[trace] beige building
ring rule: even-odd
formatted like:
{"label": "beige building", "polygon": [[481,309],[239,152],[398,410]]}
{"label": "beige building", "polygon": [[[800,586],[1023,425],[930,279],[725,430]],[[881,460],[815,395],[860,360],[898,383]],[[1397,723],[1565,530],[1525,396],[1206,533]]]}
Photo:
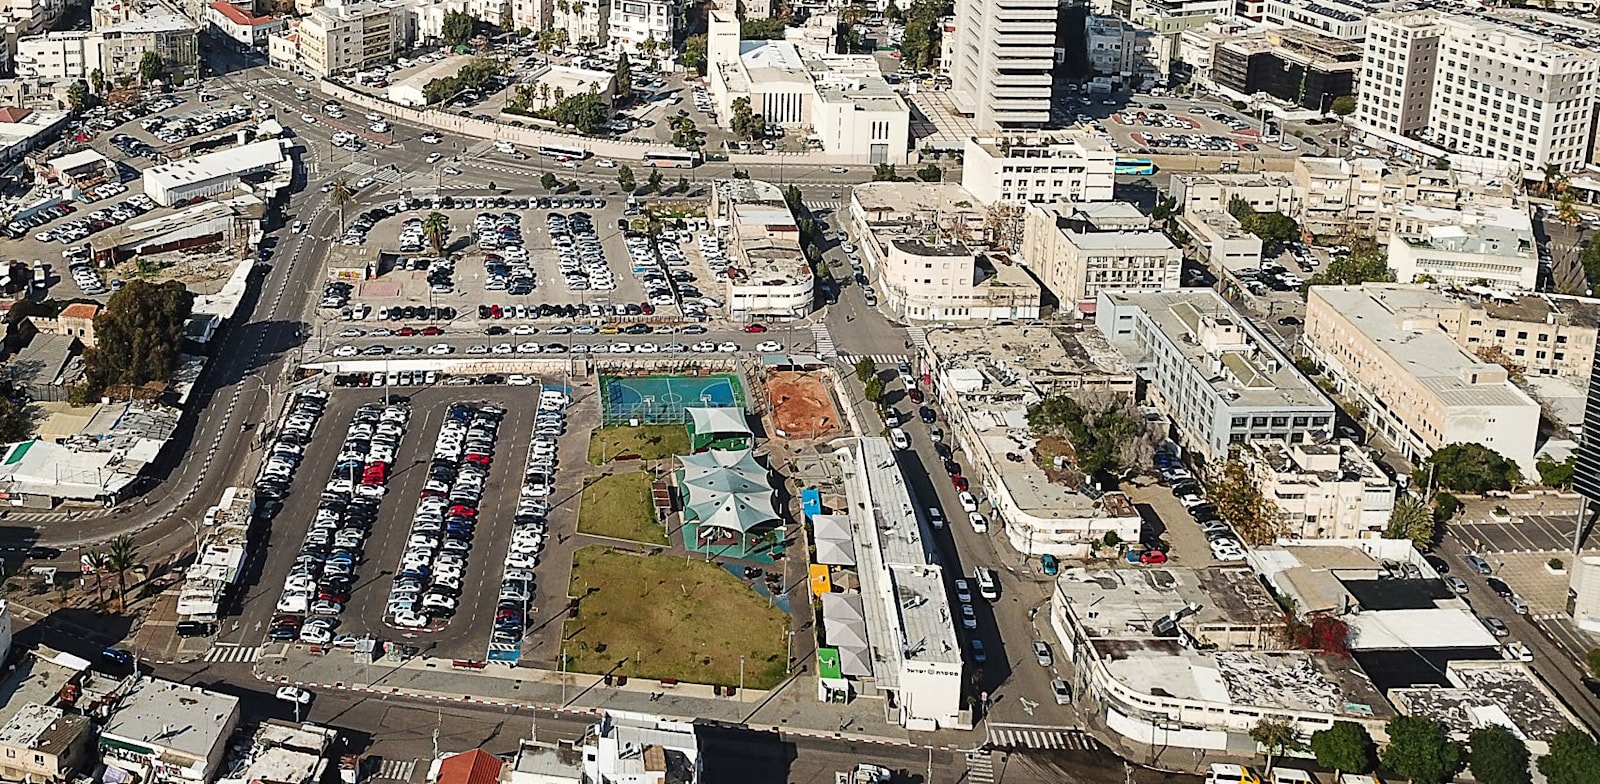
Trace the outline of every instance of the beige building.
{"label": "beige building", "polygon": [[1349,539],[1378,536],[1386,527],[1396,499],[1396,487],[1359,445],[1346,439],[1317,442],[1271,439],[1249,442],[1239,456],[1264,496],[1279,509],[1283,536],[1298,539]]}
{"label": "beige building", "polygon": [[1422,459],[1450,443],[1479,443],[1520,465],[1524,477],[1536,477],[1534,450],[1540,415],[1539,404],[1510,382],[1507,371],[1500,365],[1484,362],[1461,348],[1437,326],[1436,294],[1416,287],[1393,284],[1368,284],[1364,286],[1313,287],[1309,293],[1303,344],[1307,356],[1324,366],[1338,392],[1362,406],[1369,426],[1398,448],[1411,461]]}
{"label": "beige building", "polygon": [[1484,347],[1497,347],[1512,362],[1523,366],[1528,375],[1546,375],[1581,380],[1589,378],[1594,361],[1597,330],[1600,326],[1600,299],[1546,294],[1480,297],[1465,295],[1451,298],[1448,304],[1439,306],[1439,326],[1463,348],[1475,354]]}
{"label": "beige building", "polygon": [[147,52],[154,52],[161,57],[164,79],[172,83],[183,83],[198,76],[198,24],[177,8],[159,2],[121,3],[100,0],[94,5],[92,13],[94,33],[101,38],[100,67],[108,81],[114,81],[117,77],[138,76],[140,63]]}
{"label": "beige building", "polygon": [[1196,254],[1200,261],[1212,267],[1235,272],[1248,269],[1260,269],[1263,256],[1263,242],[1257,235],[1244,231],[1239,221],[1228,212],[1215,210],[1190,210],[1178,216],[1179,226],[1189,234]]}
{"label": "beige building", "polygon": [[29,703],[22,706],[0,730],[0,777],[7,781],[66,782],[90,759],[89,751],[92,733],[89,719],[83,715],[69,714],[58,707],[36,703]]}
{"label": "beige building", "polygon": [[392,61],[398,54],[408,48],[412,39],[412,19],[405,5],[397,0],[383,0],[379,2],[362,2],[313,8],[302,21],[296,33],[300,66],[319,77],[345,70],[360,70]]}
{"label": "beige building", "polygon": [[1521,226],[1492,222],[1465,222],[1461,223],[1429,226],[1415,232],[1396,230],[1391,232],[1388,244],[1388,262],[1398,282],[1412,282],[1421,279],[1451,285],[1485,285],[1517,291],[1535,291],[1538,279],[1539,261],[1531,223]]}
{"label": "beige building", "polygon": [[985,224],[985,213],[974,205],[973,195],[955,183],[873,182],[852,189],[848,210],[864,266],[875,272],[886,307],[899,316],[914,321],[1038,318],[1042,295],[1040,286],[1009,253],[998,248],[1002,241]]}
{"label": "beige building", "polygon": [[715,182],[708,215],[717,231],[727,231],[725,245],[729,255],[727,304],[734,318],[761,316],[799,318],[809,313],[813,303],[815,280],[801,245],[798,226],[780,188],[763,180],[731,179]]}
{"label": "beige building", "polygon": [[101,59],[103,37],[98,33],[86,31],[61,31],[19,39],[14,59],[15,69],[19,77],[44,81],[85,79],[96,70],[103,70]]}
{"label": "beige building", "polygon": [[1071,215],[1063,215],[1059,206],[1031,205],[1026,208],[1021,256],[1024,262],[1065,309],[1080,303],[1092,302],[1101,290],[1156,291],[1179,288],[1183,254],[1163,232],[1155,231],[1077,232],[1069,227]]}
{"label": "beige building", "polygon": [[1035,203],[1111,201],[1113,197],[1116,153],[1107,141],[1091,133],[1070,131],[1048,135],[1000,137],[969,137],[965,143],[962,164],[962,185],[984,205],[1000,201],[1015,201]]}
{"label": "beige building", "polygon": [[1292,216],[1298,214],[1300,196],[1292,179],[1286,175],[1273,173],[1200,173],[1196,174],[1175,174],[1170,181],[1170,195],[1177,201],[1176,211],[1182,213],[1193,211],[1226,212],[1230,201],[1236,197],[1244,199],[1256,212],[1275,212]]}
{"label": "beige building", "polygon": [[1369,236],[1384,203],[1387,170],[1384,162],[1375,158],[1321,158],[1299,157],[1295,161],[1291,180],[1300,193],[1301,205],[1297,218],[1302,230],[1318,236]]}
{"label": "beige building", "polygon": [[141,781],[171,784],[212,781],[224,761],[230,738],[240,719],[239,701],[237,697],[148,676],[136,676],[135,680],[122,692],[110,718],[101,729],[100,748],[105,762],[138,775]]}

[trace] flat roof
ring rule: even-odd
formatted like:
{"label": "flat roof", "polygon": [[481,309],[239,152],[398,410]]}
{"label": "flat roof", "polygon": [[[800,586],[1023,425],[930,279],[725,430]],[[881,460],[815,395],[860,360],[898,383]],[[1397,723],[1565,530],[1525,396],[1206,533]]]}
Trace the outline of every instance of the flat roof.
{"label": "flat roof", "polygon": [[1222,567],[1200,570],[1170,566],[1123,569],[1102,569],[1068,568],[1056,580],[1055,593],[1072,607],[1078,624],[1093,638],[1126,639],[1166,637],[1154,631],[1155,621],[1191,606],[1195,611],[1179,620],[1179,624],[1203,640],[1202,627],[1213,625],[1277,626],[1282,624],[1282,612],[1247,567]]}
{"label": "flat roof", "polygon": [[[1367,284],[1360,286],[1315,286],[1310,289],[1310,296],[1324,300],[1332,312],[1362,334],[1447,406],[1537,406],[1536,402],[1510,382],[1502,366],[1484,362],[1470,355],[1437,327],[1434,294],[1413,287],[1394,284]],[[1481,374],[1496,380],[1474,383],[1471,379]]]}
{"label": "flat roof", "polygon": [[58,171],[67,171],[87,165],[98,163],[104,163],[109,160],[98,151],[91,148],[60,156],[47,161],[45,165]]}
{"label": "flat roof", "polygon": [[1396,689],[1388,695],[1404,713],[1433,719],[1444,724],[1452,734],[1463,737],[1488,724],[1502,724],[1526,740],[1547,742],[1569,727],[1581,726],[1524,664],[1504,661],[1451,661],[1446,674],[1454,686]]}
{"label": "flat roof", "polygon": [[60,754],[89,730],[89,718],[80,714],[68,714],[59,707],[28,703],[20,708],[0,730],[0,743],[43,753]]}
{"label": "flat roof", "polygon": [[230,719],[238,711],[239,699],[234,696],[209,691],[180,683],[145,676],[137,678],[123,696],[102,731],[103,735],[112,736],[143,744],[159,746],[183,753],[197,759],[206,759],[232,729]]}
{"label": "flat roof", "polygon": [[1393,714],[1391,709],[1363,672],[1347,659],[1305,652],[1191,651],[1173,639],[1149,640],[1100,640],[1093,642],[1109,673],[1127,688],[1158,697],[1366,719],[1383,719]]}
{"label": "flat roof", "polygon": [[1067,241],[1081,249],[1090,250],[1129,251],[1159,251],[1163,252],[1177,249],[1163,231],[1113,231],[1080,233],[1074,232],[1062,232]]}
{"label": "flat roof", "polygon": [[168,189],[218,178],[256,171],[281,163],[285,158],[283,139],[261,141],[152,167],[144,171],[143,176],[147,190],[153,184]]}
{"label": "flat roof", "polygon": [[1353,650],[1388,649],[1496,647],[1496,639],[1467,607],[1366,611],[1345,616],[1350,629],[1349,646]]}

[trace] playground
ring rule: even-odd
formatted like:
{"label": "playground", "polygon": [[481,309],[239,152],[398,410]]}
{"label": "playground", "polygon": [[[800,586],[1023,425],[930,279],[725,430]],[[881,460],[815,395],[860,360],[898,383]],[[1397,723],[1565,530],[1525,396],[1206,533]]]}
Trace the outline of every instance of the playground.
{"label": "playground", "polygon": [[692,407],[744,407],[743,385],[736,376],[729,374],[700,376],[678,375],[604,376],[600,380],[601,406],[603,425],[625,424],[635,420],[642,424],[683,424],[689,419],[685,409]]}

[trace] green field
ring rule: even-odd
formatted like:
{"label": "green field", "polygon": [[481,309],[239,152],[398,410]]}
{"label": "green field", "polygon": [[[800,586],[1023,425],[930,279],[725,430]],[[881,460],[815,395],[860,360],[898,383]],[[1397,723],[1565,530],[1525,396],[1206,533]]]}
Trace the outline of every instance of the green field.
{"label": "green field", "polygon": [[679,424],[660,424],[662,425],[620,426],[603,427],[594,432],[589,443],[588,460],[592,465],[601,465],[623,455],[635,456],[648,460],[656,460],[690,453],[690,442],[686,426]]}
{"label": "green field", "polygon": [[656,518],[651,495],[652,476],[641,470],[601,477],[588,485],[582,490],[578,531],[587,534],[630,540],[650,544],[666,545],[669,541],[664,528]]}

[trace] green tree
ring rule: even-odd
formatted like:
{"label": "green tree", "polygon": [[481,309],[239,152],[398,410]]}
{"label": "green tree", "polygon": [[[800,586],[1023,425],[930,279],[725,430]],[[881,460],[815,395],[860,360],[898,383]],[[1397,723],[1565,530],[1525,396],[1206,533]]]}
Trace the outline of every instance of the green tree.
{"label": "green tree", "polygon": [[748,97],[741,96],[732,101],[731,106],[730,127],[734,135],[740,137],[748,137],[751,133],[753,123],[755,118]]}
{"label": "green tree", "polygon": [[1235,196],[1228,203],[1228,212],[1239,221],[1242,229],[1259,237],[1263,243],[1264,250],[1275,256],[1286,242],[1298,238],[1300,234],[1298,225],[1293,219],[1279,213],[1258,213],[1243,197]]}
{"label": "green tree", "polygon": [[514,24],[513,9],[510,0],[503,0],[500,11],[499,16],[498,26],[502,33],[511,33]]}
{"label": "green tree", "polygon": [[1437,721],[1425,717],[1399,715],[1391,719],[1386,726],[1389,741],[1380,754],[1384,766],[1415,784],[1443,784],[1461,769],[1462,756],[1460,747],[1448,737],[1443,726]]}
{"label": "green tree", "polygon": [[70,85],[67,92],[67,101],[72,112],[79,112],[88,107],[91,95],[88,83],[83,80],[77,80]]}
{"label": "green tree", "polygon": [[1231,457],[1208,487],[1208,495],[1221,518],[1232,523],[1245,542],[1253,546],[1273,542],[1283,530],[1280,509],[1261,492],[1259,484],[1240,460]]}
{"label": "green tree", "polygon": [[1340,116],[1348,116],[1355,113],[1357,106],[1357,99],[1353,96],[1345,95],[1334,98],[1330,105],[1330,111]]}
{"label": "green tree", "polygon": [[742,21],[740,27],[740,36],[742,40],[781,40],[784,36],[784,32],[788,21],[780,17],[769,17],[758,19],[750,19]]}
{"label": "green tree", "polygon": [[1600,648],[1589,649],[1586,655],[1586,664],[1591,675],[1600,675]]}
{"label": "green tree", "polygon": [[681,194],[685,194],[689,192],[691,186],[685,175],[681,175],[676,187],[677,191]]}
{"label": "green tree", "polygon": [[0,381],[0,443],[8,443],[26,440],[34,436],[37,419],[41,414],[40,408],[30,402],[26,394],[10,381]]}
{"label": "green tree", "polygon": [[140,57],[138,68],[140,81],[145,84],[150,84],[159,79],[163,72],[164,66],[161,56],[153,51],[147,51]]}
{"label": "green tree", "polygon": [[1541,457],[1536,464],[1540,477],[1541,484],[1550,487],[1566,489],[1570,487],[1575,469],[1575,456],[1569,456],[1566,460],[1558,463],[1548,457]]}
{"label": "green tree", "polygon": [[650,174],[646,181],[647,193],[653,194],[657,194],[661,192],[664,177],[658,169],[652,169]]}
{"label": "green tree", "polygon": [[1249,731],[1249,736],[1264,749],[1266,756],[1265,771],[1270,772],[1273,768],[1274,758],[1284,753],[1303,750],[1305,746],[1293,722],[1283,719],[1263,716]]}
{"label": "green tree", "polygon": [[868,401],[874,404],[878,403],[882,400],[885,389],[885,383],[881,377],[874,376],[865,381],[865,396]]}
{"label": "green tree", "polygon": [[938,182],[942,180],[943,171],[936,163],[930,163],[916,171],[917,178],[925,182]]}
{"label": "green tree", "polygon": [[101,95],[105,93],[107,84],[104,74],[100,69],[94,69],[89,76],[89,83],[91,88],[96,95]]}
{"label": "green tree", "polygon": [[355,189],[347,176],[339,175],[334,178],[329,192],[330,200],[339,212],[341,234],[345,228],[345,208],[354,203]]}
{"label": "green tree", "polygon": [[1469,754],[1468,769],[1479,784],[1531,784],[1530,753],[1526,743],[1503,726],[1492,724],[1473,731],[1468,740]]}
{"label": "green tree", "polygon": [[540,182],[542,187],[549,191],[553,192],[558,188],[560,184],[556,176],[551,172],[545,172],[541,175]]}
{"label": "green tree", "polygon": [[1600,291],[1600,238],[1592,238],[1583,245],[1579,255],[1579,263],[1585,274],[1585,278],[1592,290]]}
{"label": "green tree", "polygon": [[1063,437],[1072,448],[1072,457],[1079,470],[1090,476],[1105,474],[1123,475],[1150,463],[1158,436],[1140,412],[1131,397],[1097,390],[1071,395],[1052,395],[1028,409],[1027,422],[1036,434]]}
{"label": "green tree", "polygon": [[685,38],[683,51],[679,58],[680,63],[700,76],[705,76],[707,68],[707,38],[703,33]]}
{"label": "green tree", "polygon": [[633,99],[631,63],[626,51],[619,53],[615,70],[614,87],[614,95],[617,102],[625,104]]}
{"label": "green tree", "polygon": [[1332,258],[1325,268],[1312,277],[1311,285],[1357,285],[1368,282],[1392,282],[1395,278],[1388,265],[1386,253],[1374,247],[1361,247],[1354,249],[1349,255]]}
{"label": "green tree", "polygon": [[1384,538],[1393,539],[1410,539],[1418,548],[1425,548],[1431,545],[1434,539],[1436,521],[1433,512],[1422,499],[1407,493],[1402,493],[1397,499],[1393,508],[1384,533]]}
{"label": "green tree", "polygon": [[900,20],[903,16],[895,0],[887,0],[883,14],[885,21],[895,22]]}
{"label": "green tree", "polygon": [[110,570],[110,557],[105,553],[98,550],[92,550],[84,556],[84,562],[93,571],[95,589],[97,596],[97,606],[104,605],[103,584],[103,574]]}
{"label": "green tree", "polygon": [[1339,772],[1366,773],[1374,768],[1375,745],[1365,727],[1351,721],[1336,721],[1330,728],[1312,733],[1310,749],[1319,765]]}
{"label": "green tree", "polygon": [[124,612],[126,611],[126,572],[137,564],[137,547],[132,536],[124,533],[112,540],[106,554],[108,567],[116,573],[117,578],[119,602]]}
{"label": "green tree", "polygon": [[135,279],[112,295],[95,321],[96,346],[85,350],[85,397],[96,398],[108,387],[115,385],[135,387],[154,381],[167,381],[173,371],[184,326],[192,308],[193,296],[181,282],[175,280],[157,284]]}
{"label": "green tree", "polygon": [[1518,465],[1493,450],[1478,443],[1458,443],[1448,445],[1437,451],[1421,465],[1419,472],[1418,486],[1461,492],[1480,494],[1495,490],[1509,490],[1522,480]]}
{"label": "green tree", "polygon": [[854,371],[855,375],[860,382],[864,384],[876,375],[877,369],[875,362],[869,357],[862,356],[858,359],[854,366]]}
{"label": "green tree", "polygon": [[422,221],[422,228],[425,235],[428,239],[434,256],[443,256],[444,246],[450,230],[450,226],[448,216],[441,212],[434,211],[429,213]]}
{"label": "green tree", "polygon": [[872,177],[872,181],[894,181],[898,179],[895,166],[888,163],[881,163],[876,165]]}
{"label": "green tree", "polygon": [[900,46],[901,62],[919,70],[929,68],[939,56],[943,31],[942,18],[948,14],[949,4],[943,0],[915,0],[904,13],[905,22],[904,35]]}
{"label": "green tree", "polygon": [[1600,779],[1600,749],[1588,733],[1575,727],[1568,727],[1550,740],[1550,752],[1537,761],[1537,768],[1549,784],[1592,784]]}
{"label": "green tree", "polygon": [[622,165],[617,169],[617,180],[619,185],[624,192],[631,194],[636,190],[637,184],[635,176],[630,166]]}
{"label": "green tree", "polygon": [[607,122],[611,112],[601,97],[593,93],[585,93],[564,97],[561,88],[557,87],[554,92],[557,101],[555,105],[535,113],[537,117],[571,127],[583,134],[590,134]]}
{"label": "green tree", "polygon": [[464,44],[474,36],[478,19],[464,12],[450,11],[445,14],[442,23],[441,37],[446,45],[452,48]]}

